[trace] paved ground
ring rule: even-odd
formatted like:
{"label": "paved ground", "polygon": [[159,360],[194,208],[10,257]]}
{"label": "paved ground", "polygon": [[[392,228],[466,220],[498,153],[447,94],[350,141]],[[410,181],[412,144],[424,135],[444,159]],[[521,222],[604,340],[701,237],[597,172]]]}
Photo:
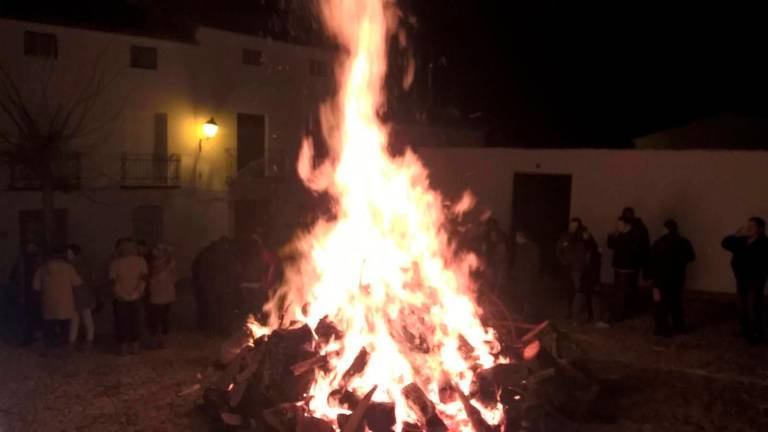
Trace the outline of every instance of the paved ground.
{"label": "paved ground", "polygon": [[172,348],[160,351],[144,352],[140,356],[120,357],[99,349],[87,354],[75,353],[63,358],[45,358],[40,355],[41,348],[26,349],[4,346],[0,348],[0,431],[186,431],[205,431],[204,422],[195,409],[201,393],[200,387],[212,376],[211,363],[215,345],[213,340],[184,332],[176,337]]}
{"label": "paved ground", "polygon": [[[650,319],[642,318],[605,331],[583,326],[566,328],[592,357],[592,369],[603,385],[603,393],[595,410],[592,423],[584,426],[585,431],[768,431],[768,347],[751,347],[732,335],[731,307],[726,304],[706,302],[693,307],[692,314],[696,330],[693,334],[669,340],[658,340],[650,335]],[[22,349],[0,344],[0,431],[206,431],[205,419],[196,411],[202,386],[216,374],[210,365],[216,353],[217,341],[188,331],[176,333],[171,349],[145,352],[139,356],[120,358],[102,350],[60,358],[42,358],[39,349]]]}
{"label": "paved ground", "polygon": [[587,327],[570,328],[571,333],[591,355],[592,370],[602,381],[603,393],[594,413],[596,419],[602,418],[602,424],[589,425],[585,430],[604,431],[768,431],[768,346],[751,346],[734,334],[736,330],[733,304],[717,302],[691,302],[689,310],[694,330],[691,334],[671,339],[659,339],[651,335],[652,324],[650,317],[635,320],[607,330],[599,330]]}

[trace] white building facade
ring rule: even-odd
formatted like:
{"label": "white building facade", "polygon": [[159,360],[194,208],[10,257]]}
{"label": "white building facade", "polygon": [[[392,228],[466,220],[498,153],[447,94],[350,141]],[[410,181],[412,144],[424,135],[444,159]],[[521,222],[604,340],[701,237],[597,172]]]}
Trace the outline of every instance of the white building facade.
{"label": "white building facade", "polygon": [[[287,183],[299,144],[320,102],[333,93],[333,50],[298,46],[205,27],[198,28],[194,41],[174,41],[6,19],[0,19],[0,63],[32,105],[68,103],[89,89],[101,88],[84,127],[89,133],[73,145],[74,152],[62,161],[62,180],[68,186],[55,194],[57,240],[79,243],[96,264],[107,259],[117,238],[128,236],[174,245],[181,268],[186,270],[198,249],[222,235],[235,235],[238,227],[249,222],[236,220],[229,182],[244,172],[262,186]],[[14,263],[21,244],[40,230],[41,195],[34,180],[11,166],[0,167],[0,274],[6,274]],[[210,139],[203,136],[202,125],[213,117],[218,125],[218,133]]]}

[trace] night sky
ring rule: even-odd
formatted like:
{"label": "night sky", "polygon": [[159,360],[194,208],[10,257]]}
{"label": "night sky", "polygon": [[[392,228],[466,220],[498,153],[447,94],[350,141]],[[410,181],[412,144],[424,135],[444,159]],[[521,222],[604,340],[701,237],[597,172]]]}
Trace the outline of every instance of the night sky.
{"label": "night sky", "polygon": [[[768,35],[760,13],[729,5],[706,11],[701,4],[671,9],[668,4],[638,3],[611,9],[600,6],[564,6],[542,1],[405,0],[400,3],[407,14],[415,17],[418,24],[410,31],[417,62],[417,83],[399,112],[392,115],[407,120],[417,111],[427,111],[432,122],[445,125],[473,125],[487,130],[488,144],[539,147],[630,147],[633,138],[723,112],[763,115],[768,94],[765,40]],[[314,42],[316,38],[268,28],[271,15],[281,15],[277,0],[219,0],[213,8],[211,2],[170,0],[127,0],[119,1],[75,0],[65,2],[50,0],[6,0],[0,4],[0,14],[83,24],[110,29],[184,39],[192,37],[195,22],[284,39],[299,38]],[[427,68],[433,64],[432,86],[429,90]]]}

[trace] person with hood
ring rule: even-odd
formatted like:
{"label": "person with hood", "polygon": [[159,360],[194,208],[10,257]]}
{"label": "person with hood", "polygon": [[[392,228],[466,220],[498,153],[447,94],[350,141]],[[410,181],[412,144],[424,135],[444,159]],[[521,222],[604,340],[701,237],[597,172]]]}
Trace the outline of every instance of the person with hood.
{"label": "person with hood", "polygon": [[753,217],[748,220],[747,226],[739,229],[736,233],[725,237],[722,242],[722,247],[732,253],[731,265],[736,279],[738,293],[740,301],[740,314],[741,334],[752,343],[760,342],[764,336],[763,321],[764,297],[765,285],[768,278],[768,238],[765,233],[765,220],[759,217]]}
{"label": "person with hood", "polygon": [[82,280],[75,269],[65,258],[66,251],[61,249],[56,251],[46,262],[39,267],[35,274],[33,284],[35,290],[41,292],[42,304],[42,316],[44,320],[45,337],[47,346],[51,349],[62,343],[65,336],[65,332],[70,320],[76,315],[74,295],[74,288],[82,284]]}
{"label": "person with hood", "polygon": [[67,247],[67,260],[76,270],[82,279],[82,283],[74,288],[75,313],[70,321],[69,336],[69,343],[74,346],[77,342],[80,324],[84,327],[85,333],[85,343],[82,347],[86,350],[90,350],[93,344],[95,333],[95,329],[92,312],[97,305],[98,298],[94,284],[91,276],[90,267],[82,255],[82,250],[80,245],[72,244]]}
{"label": "person with hood", "polygon": [[648,274],[653,290],[655,325],[654,335],[663,336],[669,336],[675,333],[683,333],[686,329],[682,296],[686,278],[686,269],[689,263],[695,260],[694,250],[689,240],[680,234],[677,222],[671,218],[664,222],[665,234],[654,243],[650,251],[648,269]]}
{"label": "person with hood", "polygon": [[616,230],[608,236],[607,245],[613,252],[612,266],[614,270],[614,299],[611,313],[612,319],[619,321],[626,318],[636,310],[636,301],[638,286],[638,278],[642,265],[642,243],[640,238],[633,230],[633,220],[623,216],[618,218]]}
{"label": "person with hood", "polygon": [[148,288],[149,292],[147,310],[147,326],[150,338],[150,346],[155,349],[165,347],[170,328],[170,309],[172,304],[176,299],[176,286],[177,278],[176,263],[173,257],[171,247],[160,243],[151,251],[152,261],[150,269]]}

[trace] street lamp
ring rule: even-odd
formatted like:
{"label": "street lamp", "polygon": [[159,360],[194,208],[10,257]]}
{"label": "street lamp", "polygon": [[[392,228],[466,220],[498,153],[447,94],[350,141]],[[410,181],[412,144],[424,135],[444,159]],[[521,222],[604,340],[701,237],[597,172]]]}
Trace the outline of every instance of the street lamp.
{"label": "street lamp", "polygon": [[[217,134],[219,127],[212,116],[208,121],[203,124],[202,127],[203,136],[207,139],[213,138]],[[202,150],[202,136],[199,141],[199,154]]]}
{"label": "street lamp", "polygon": [[218,124],[217,124],[212,116],[207,122],[203,124],[203,132],[206,138],[210,139],[214,137],[217,133],[219,128]]}

